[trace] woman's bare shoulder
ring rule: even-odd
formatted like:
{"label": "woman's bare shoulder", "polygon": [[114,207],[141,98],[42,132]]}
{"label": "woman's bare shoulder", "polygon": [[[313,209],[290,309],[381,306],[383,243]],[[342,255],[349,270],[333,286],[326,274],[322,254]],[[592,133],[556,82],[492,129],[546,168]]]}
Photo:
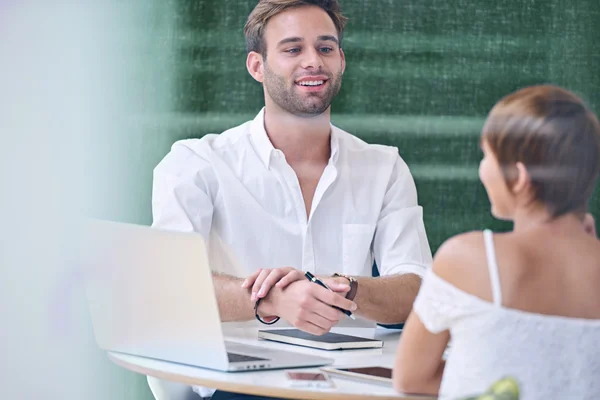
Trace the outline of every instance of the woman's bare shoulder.
{"label": "woman's bare shoulder", "polygon": [[482,257],[485,261],[485,247],[482,231],[472,231],[457,235],[445,241],[436,252],[433,263],[433,270],[437,275],[451,283],[458,277],[464,273],[469,271]]}
{"label": "woman's bare shoulder", "polygon": [[[491,291],[489,283],[489,275],[487,265],[487,258],[483,232],[481,231],[472,231],[452,237],[445,242],[436,253],[433,263],[433,270],[436,275],[461,290],[479,297],[485,300],[491,300]],[[495,238],[499,234],[494,234]]]}

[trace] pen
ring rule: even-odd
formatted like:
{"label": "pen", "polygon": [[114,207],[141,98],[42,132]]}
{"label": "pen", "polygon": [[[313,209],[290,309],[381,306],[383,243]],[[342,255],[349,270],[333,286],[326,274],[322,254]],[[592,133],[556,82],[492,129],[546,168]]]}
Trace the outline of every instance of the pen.
{"label": "pen", "polygon": [[[316,277],[311,273],[307,271],[305,273],[306,278],[310,281],[315,283],[333,292],[333,290],[329,288],[326,284]],[[334,308],[338,309],[349,317],[355,320],[354,316],[349,310],[345,310],[341,308],[336,306],[331,306]]]}

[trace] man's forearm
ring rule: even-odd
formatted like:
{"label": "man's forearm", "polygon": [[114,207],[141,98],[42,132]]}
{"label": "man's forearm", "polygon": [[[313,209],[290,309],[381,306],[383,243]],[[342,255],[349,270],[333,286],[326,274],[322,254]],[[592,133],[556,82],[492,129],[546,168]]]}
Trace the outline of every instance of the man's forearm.
{"label": "man's forearm", "polygon": [[406,321],[411,310],[415,299],[420,287],[421,279],[418,275],[412,274],[398,275],[372,278],[360,277],[356,277],[358,284],[358,290],[354,301],[358,307],[357,314],[374,321],[384,324],[394,324]]}
{"label": "man's forearm", "polygon": [[222,322],[243,321],[251,320],[255,317],[254,314],[253,304],[250,300],[250,289],[245,289],[241,287],[243,279],[227,275],[212,272],[213,284],[215,289],[219,311]]}

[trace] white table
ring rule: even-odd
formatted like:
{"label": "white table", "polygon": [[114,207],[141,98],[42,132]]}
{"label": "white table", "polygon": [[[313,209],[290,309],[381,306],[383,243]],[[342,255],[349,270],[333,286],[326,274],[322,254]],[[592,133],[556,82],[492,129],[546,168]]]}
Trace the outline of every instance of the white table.
{"label": "white table", "polygon": [[[321,399],[396,399],[400,398],[411,399],[432,398],[428,396],[408,395],[399,395],[389,386],[361,382],[344,378],[333,377],[335,387],[326,389],[291,387],[285,376],[285,370],[275,370],[240,372],[229,373],[163,361],[116,353],[109,353],[110,359],[119,366],[138,373],[194,386],[202,386],[226,391],[265,396],[284,398]],[[335,366],[374,366],[393,367],[400,332],[396,330],[361,328],[339,328],[332,331],[384,340],[384,349],[347,350],[343,351],[326,351],[295,346],[258,339],[256,329],[231,329],[226,332],[226,340],[236,341],[253,345],[317,355],[333,358]],[[302,368],[294,371],[318,371],[320,368]]]}

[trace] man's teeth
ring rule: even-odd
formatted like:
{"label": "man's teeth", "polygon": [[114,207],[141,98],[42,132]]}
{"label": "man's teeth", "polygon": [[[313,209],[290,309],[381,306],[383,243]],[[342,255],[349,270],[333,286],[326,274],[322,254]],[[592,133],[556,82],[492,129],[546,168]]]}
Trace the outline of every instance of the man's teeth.
{"label": "man's teeth", "polygon": [[322,80],[318,81],[306,81],[300,82],[297,84],[304,86],[316,86],[321,85],[325,82]]}

